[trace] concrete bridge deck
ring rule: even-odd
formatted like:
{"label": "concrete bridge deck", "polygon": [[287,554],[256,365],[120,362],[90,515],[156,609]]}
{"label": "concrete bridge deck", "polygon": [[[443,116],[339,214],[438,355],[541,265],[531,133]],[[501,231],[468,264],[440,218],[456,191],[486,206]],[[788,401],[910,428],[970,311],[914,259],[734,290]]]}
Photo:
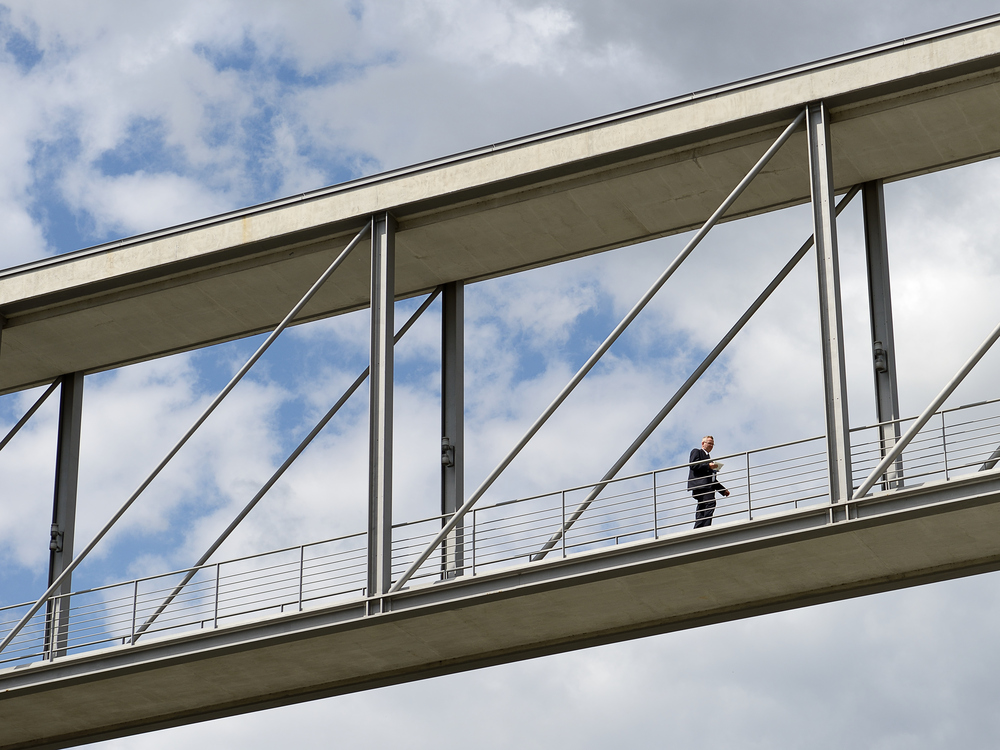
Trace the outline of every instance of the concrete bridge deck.
{"label": "concrete bridge deck", "polygon": [[[896,180],[1000,154],[1000,20],[994,17],[430,162],[0,272],[0,314],[6,318],[0,354],[0,394],[44,383],[66,372],[92,372],[264,331],[274,326],[332,258],[374,213],[390,211],[399,223],[396,245],[396,296],[407,297],[455,280],[475,281],[699,227],[779,133],[808,102],[823,100],[831,111],[835,186],[839,190],[871,180]],[[810,192],[804,131],[798,131],[726,214],[732,219],[808,201]],[[369,302],[368,263],[360,254],[351,257],[301,314],[301,321],[366,307]]]}
{"label": "concrete bridge deck", "polygon": [[[366,533],[357,534],[358,547],[307,558],[304,547],[293,550],[288,566],[283,551],[206,566],[148,629],[139,629],[179,578],[174,573],[67,596],[70,627],[67,654],[44,660],[44,610],[19,641],[39,643],[33,652],[18,651],[17,640],[0,656],[15,665],[0,671],[0,748],[61,747],[453,672],[1000,569],[1000,450],[1000,399],[944,412],[906,448],[896,480],[907,485],[831,506],[822,436],[724,457],[731,496],[720,502],[713,528],[690,529],[693,514],[684,465],[615,480],[563,539],[565,544],[540,561],[534,554],[591,485],[476,509],[486,515],[466,528],[466,565],[461,576],[442,579],[439,560],[432,559],[405,590],[374,598],[364,596]],[[881,454],[875,425],[852,430],[852,461],[859,469],[875,464]],[[393,570],[402,571],[428,537],[411,521],[394,538]],[[442,521],[436,516],[426,522],[433,533]],[[1,615],[19,617],[18,608],[4,608]]]}
{"label": "concrete bridge deck", "polygon": [[414,587],[391,596],[387,613],[369,614],[362,600],[209,630],[41,662],[0,672],[0,748],[57,748],[406,681],[1000,569],[1000,474],[991,471],[877,495],[851,504],[850,519],[833,515],[828,505],[808,507],[752,521],[615,546],[582,555]]}

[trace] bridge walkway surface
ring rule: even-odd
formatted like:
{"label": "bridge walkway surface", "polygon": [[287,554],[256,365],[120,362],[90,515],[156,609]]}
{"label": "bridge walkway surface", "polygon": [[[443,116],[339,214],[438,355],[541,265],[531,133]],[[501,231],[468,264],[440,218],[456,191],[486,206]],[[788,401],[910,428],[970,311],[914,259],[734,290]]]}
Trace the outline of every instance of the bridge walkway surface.
{"label": "bridge walkway surface", "polygon": [[[89,740],[118,735],[135,722],[149,729],[504,662],[834,600],[1000,568],[995,530],[1000,522],[1000,399],[934,413],[871,493],[848,503],[831,504],[823,436],[723,456],[720,477],[732,494],[720,499],[711,528],[692,529],[694,505],[686,486],[688,465],[669,467],[609,481],[573,525],[568,522],[596,485],[585,485],[475,508],[464,529],[465,562],[457,576],[437,556],[427,559],[403,590],[386,597],[366,596],[366,532],[73,593],[64,597],[73,626],[63,652],[46,651],[44,613],[36,615],[2,654],[0,717],[6,748],[36,734],[42,715],[50,731],[72,745],[71,732]],[[401,573],[443,525],[437,516],[394,525],[392,570]],[[860,471],[876,467],[883,455],[881,424],[851,430],[852,464]],[[0,630],[9,630],[31,603],[0,609]]]}

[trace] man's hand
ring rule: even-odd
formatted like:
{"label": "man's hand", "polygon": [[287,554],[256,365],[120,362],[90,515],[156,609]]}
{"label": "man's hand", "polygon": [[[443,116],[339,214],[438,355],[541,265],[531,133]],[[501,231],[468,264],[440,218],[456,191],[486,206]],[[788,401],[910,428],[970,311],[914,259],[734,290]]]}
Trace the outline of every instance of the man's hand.
{"label": "man's hand", "polygon": [[724,490],[721,491],[721,494],[726,497],[727,497],[731,494],[730,493],[729,491],[724,489]]}

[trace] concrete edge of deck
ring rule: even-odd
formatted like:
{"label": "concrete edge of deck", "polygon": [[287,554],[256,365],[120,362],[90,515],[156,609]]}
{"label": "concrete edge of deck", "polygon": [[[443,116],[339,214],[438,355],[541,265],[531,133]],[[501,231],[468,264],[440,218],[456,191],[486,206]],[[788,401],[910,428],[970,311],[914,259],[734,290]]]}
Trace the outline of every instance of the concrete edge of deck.
{"label": "concrete edge of deck", "polygon": [[[1000,519],[1000,472],[990,472],[944,483],[877,495],[855,503],[858,518],[831,523],[829,505],[652,541],[637,542],[534,565],[497,571],[471,579],[412,588],[394,596],[390,613],[364,616],[364,601],[265,619],[209,632],[190,634],[6,670],[0,674],[0,748],[62,747],[225,716],[610,643],[881,592],[1000,569],[1000,545],[985,533],[971,545],[966,538]],[[15,713],[35,712],[51,726],[52,710],[72,712],[100,695],[100,705],[117,706],[115,691],[138,695],[156,683],[156,691],[191,695],[198,705],[92,727],[81,733],[15,740],[3,728]],[[265,681],[275,679],[266,666],[272,656],[315,682],[269,690],[258,685],[241,698],[216,702],[192,692],[219,690],[204,683],[206,674],[239,676],[251,658]],[[382,659],[382,650],[398,650],[399,664],[327,680],[343,661],[358,657],[369,645],[374,651],[361,659]],[[498,648],[464,650],[459,637],[450,656],[435,642],[435,628],[461,635],[468,642],[497,642]],[[595,598],[624,601],[622,613],[594,613],[588,605]],[[739,581],[750,571],[764,571],[781,562],[772,577]],[[690,606],[702,590],[716,600],[702,607]],[[490,618],[507,635],[480,632]],[[667,591],[688,593],[680,610]],[[874,557],[860,562],[850,557],[874,549]],[[738,580],[736,598],[723,590]],[[340,649],[345,655],[343,660],[329,658]],[[926,536],[927,521],[934,527],[933,537]],[[915,544],[915,534],[928,544]]]}

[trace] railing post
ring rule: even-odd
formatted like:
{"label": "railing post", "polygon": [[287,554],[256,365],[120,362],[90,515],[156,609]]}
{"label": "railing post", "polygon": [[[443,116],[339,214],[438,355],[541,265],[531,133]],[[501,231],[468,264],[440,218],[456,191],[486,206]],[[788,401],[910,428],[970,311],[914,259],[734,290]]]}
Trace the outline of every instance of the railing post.
{"label": "railing post", "polygon": [[218,625],[218,620],[220,593],[221,569],[221,562],[216,564],[216,576],[214,600],[213,625],[213,629],[217,629]]}
{"label": "railing post", "polygon": [[751,483],[750,452],[745,453],[746,467],[747,496],[748,510],[748,520],[752,520],[752,506]]}
{"label": "railing post", "polygon": [[[819,287],[821,338],[823,357],[828,466],[831,504],[841,503],[851,499],[852,486],[847,387],[835,213],[829,114],[823,102],[809,104],[807,111],[807,133],[814,233]],[[845,516],[833,511],[833,521]]]}
{"label": "railing post", "polygon": [[945,412],[940,412],[941,420],[941,431],[943,455],[945,478],[946,480],[950,479],[949,472],[946,436]]}
{"label": "railing post", "polygon": [[134,582],[133,599],[132,621],[131,626],[131,630],[129,639],[129,643],[133,645],[135,635],[137,616],[138,588],[139,581],[137,578]]}
{"label": "railing post", "polygon": [[305,545],[300,545],[300,563],[298,587],[298,611],[302,611],[303,607],[304,568],[304,551]]}
{"label": "railing post", "polygon": [[473,509],[472,514],[472,575],[475,576],[476,574],[477,533],[477,510]]}
{"label": "railing post", "polygon": [[653,509],[654,531],[654,539],[658,539],[658,515],[657,492],[656,476],[657,472],[653,470],[652,474],[653,490]]}
{"label": "railing post", "polygon": [[[566,513],[565,490],[561,491],[561,528],[566,529]],[[566,558],[566,538],[568,534],[568,530],[566,530],[561,534],[561,542],[562,556]]]}

